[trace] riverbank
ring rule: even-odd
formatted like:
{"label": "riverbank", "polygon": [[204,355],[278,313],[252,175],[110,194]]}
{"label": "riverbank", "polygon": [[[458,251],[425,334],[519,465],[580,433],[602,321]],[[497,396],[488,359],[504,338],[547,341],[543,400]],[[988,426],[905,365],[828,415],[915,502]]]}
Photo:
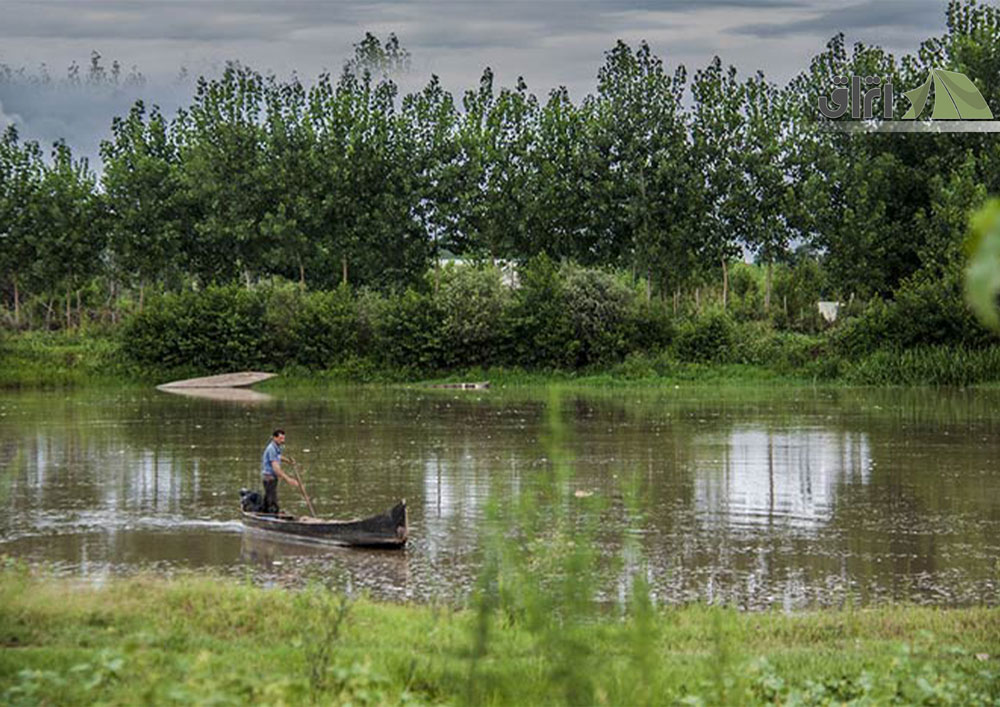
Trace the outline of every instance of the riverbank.
{"label": "riverbank", "polygon": [[[764,366],[749,364],[684,363],[663,357],[656,359],[634,355],[622,363],[604,370],[568,371],[527,371],[502,367],[466,369],[432,376],[414,370],[380,368],[365,360],[346,361],[324,370],[310,370],[300,366],[290,366],[278,371],[281,376],[263,387],[277,389],[288,387],[352,383],[387,384],[425,384],[489,380],[493,386],[533,386],[563,383],[584,386],[663,386],[683,383],[780,384],[798,384],[816,382],[816,376],[777,371]],[[154,384],[217,372],[188,368],[159,369],[133,365],[122,354],[120,342],[108,331],[95,330],[88,332],[26,332],[8,336],[0,342],[0,388],[35,388],[98,385]]]}
{"label": "riverbank", "polygon": [[[663,387],[694,384],[758,385],[904,385],[992,386],[1000,383],[1000,346],[972,349],[959,346],[938,346],[899,350],[886,348],[852,359],[831,354],[817,343],[816,358],[801,356],[801,342],[792,347],[799,353],[775,351],[747,362],[700,362],[679,360],[671,350],[656,355],[632,354],[620,363],[576,370],[526,370],[515,367],[477,367],[430,373],[416,369],[379,366],[366,359],[350,359],[320,370],[291,364],[276,370],[281,378],[266,383],[267,387],[306,386],[352,383],[389,384],[419,384],[490,380],[493,386],[536,386],[557,383],[586,387]],[[153,385],[169,381],[221,372],[190,367],[159,368],[134,364],[123,351],[123,344],[113,330],[94,328],[85,331],[23,332],[0,338],[0,388],[35,388],[98,385]]]}
{"label": "riverbank", "polygon": [[517,615],[483,623],[477,612],[431,605],[400,605],[349,599],[317,587],[304,590],[268,589],[205,575],[168,579],[149,577],[110,580],[97,585],[51,576],[8,560],[0,575],[0,696],[6,704],[281,703],[425,704],[440,703],[539,704],[577,700],[599,704],[812,703],[858,700],[868,703],[984,704],[1000,697],[1000,610],[983,608],[945,610],[904,606],[798,614],[744,613],[699,605],[659,610],[636,608],[629,617],[610,616],[587,628],[581,642],[542,646]]}

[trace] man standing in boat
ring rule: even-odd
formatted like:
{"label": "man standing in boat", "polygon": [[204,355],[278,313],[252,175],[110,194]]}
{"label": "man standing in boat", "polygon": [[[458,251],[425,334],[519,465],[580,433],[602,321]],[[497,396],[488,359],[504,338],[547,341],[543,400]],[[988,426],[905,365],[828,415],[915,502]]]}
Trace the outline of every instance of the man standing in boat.
{"label": "man standing in boat", "polygon": [[282,479],[295,488],[299,485],[297,481],[284,473],[281,467],[285,438],[285,431],[281,428],[274,430],[272,438],[263,453],[261,474],[265,493],[265,504],[264,511],[268,513],[277,513],[279,509],[277,495],[277,487],[279,479]]}

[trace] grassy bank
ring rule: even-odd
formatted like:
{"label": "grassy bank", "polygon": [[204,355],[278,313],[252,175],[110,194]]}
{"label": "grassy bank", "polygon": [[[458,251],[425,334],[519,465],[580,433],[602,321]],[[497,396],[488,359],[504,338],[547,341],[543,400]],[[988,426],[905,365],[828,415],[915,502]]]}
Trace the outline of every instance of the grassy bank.
{"label": "grassy bank", "polygon": [[[851,358],[834,353],[818,338],[809,345],[819,351],[815,357],[802,356],[803,341],[785,342],[772,337],[758,354],[741,356],[739,361],[685,361],[670,349],[655,355],[634,353],[618,363],[575,369],[528,370],[507,366],[456,367],[446,371],[427,371],[414,368],[380,365],[369,359],[355,358],[323,368],[311,368],[294,364],[262,367],[279,372],[282,377],[266,385],[275,388],[349,383],[408,384],[489,380],[496,386],[540,386],[556,382],[588,387],[669,386],[691,384],[766,385],[837,384],[875,386],[949,385],[953,386],[994,385],[1000,382],[1000,346],[972,349],[961,346],[927,346],[904,350],[884,349]],[[141,366],[129,359],[115,330],[97,327],[84,331],[23,332],[0,337],[0,388],[140,384],[148,385],[218,372],[194,367],[171,367]]]}
{"label": "grassy bank", "polygon": [[319,588],[296,591],[262,588],[204,576],[176,579],[132,578],[94,586],[48,577],[10,563],[0,574],[0,696],[5,704],[336,703],[369,704],[428,703],[546,704],[579,701],[602,704],[830,703],[854,700],[868,704],[991,704],[1000,699],[1000,610],[981,608],[950,610],[910,607],[832,611],[798,615],[744,613],[700,606],[661,610],[635,608],[628,617],[609,616],[588,627],[585,639],[568,652],[539,644],[517,615],[482,624],[476,611],[350,601]]}
{"label": "grassy bank", "polygon": [[0,387],[40,387],[80,385],[102,383],[124,382],[138,378],[135,372],[127,369],[122,362],[120,344],[114,336],[106,330],[95,329],[86,331],[32,331],[0,336]]}

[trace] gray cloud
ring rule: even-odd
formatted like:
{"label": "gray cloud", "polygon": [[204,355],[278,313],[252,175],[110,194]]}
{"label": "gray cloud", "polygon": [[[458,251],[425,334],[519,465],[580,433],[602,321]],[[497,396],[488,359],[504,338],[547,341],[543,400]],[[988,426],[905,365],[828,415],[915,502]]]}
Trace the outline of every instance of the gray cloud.
{"label": "gray cloud", "polygon": [[751,23],[735,28],[732,32],[764,38],[805,34],[828,37],[839,32],[865,34],[880,33],[884,37],[887,30],[894,34],[902,33],[913,37],[915,44],[927,37],[927,33],[935,31],[943,24],[944,5],[937,0],[867,0],[860,3],[811,13],[806,18],[768,23]]}
{"label": "gray cloud", "polygon": [[452,0],[142,0],[6,0],[0,31],[0,62],[32,68],[45,61],[54,77],[65,76],[65,67],[75,60],[85,73],[92,49],[103,53],[105,66],[117,58],[124,67],[136,66],[149,79],[146,85],[125,90],[47,90],[16,84],[0,84],[0,98],[8,120],[14,115],[26,136],[46,144],[62,136],[78,151],[95,157],[100,139],[107,137],[112,117],[125,113],[136,98],[159,104],[168,115],[190,99],[190,85],[179,87],[170,81],[182,66],[197,74],[216,75],[226,60],[239,60],[259,70],[285,76],[294,71],[308,81],[323,71],[337,72],[367,30],[384,37],[393,31],[413,54],[413,72],[401,82],[404,91],[422,86],[433,72],[456,94],[475,86],[485,66],[492,66],[500,85],[510,85],[523,74],[531,90],[543,97],[554,86],[566,85],[576,101],[594,90],[603,55],[620,38],[634,45],[646,39],[670,69],[681,62],[693,73],[718,54],[747,74],[762,68],[774,81],[785,81],[806,67],[811,56],[823,49],[823,40],[841,30],[893,50],[913,51],[921,40],[943,28],[945,6],[942,0],[868,0],[842,8],[820,0],[490,0],[474,1]]}
{"label": "gray cloud", "polygon": [[17,124],[23,122],[19,115],[8,114],[5,112],[3,102],[0,100],[0,131],[12,124]]}
{"label": "gray cloud", "polygon": [[411,20],[433,26],[441,19],[470,18],[516,20],[526,25],[545,25],[552,33],[588,27],[604,28],[608,17],[625,12],[689,12],[720,8],[758,9],[800,7],[804,0],[585,0],[581,2],[517,0],[486,2],[469,2],[461,0],[360,0],[356,2],[233,0],[94,0],[84,3],[74,0],[8,0],[0,37],[48,39],[135,40],[165,39],[183,41],[282,40],[299,30],[348,24]]}
{"label": "gray cloud", "polygon": [[[557,44],[563,51],[573,39],[589,42],[596,58],[619,37],[647,27],[642,37],[652,39],[673,17],[714,11],[749,18],[761,10],[800,7],[805,0],[587,0],[582,2],[513,0],[485,2],[454,0],[362,0],[353,2],[230,0],[171,1],[98,0],[84,3],[68,0],[31,1],[9,0],[6,21],[0,25],[0,38],[6,38],[6,54],[26,44],[77,45],[85,56],[94,46],[109,54],[112,47],[139,48],[152,44],[183,54],[183,63],[204,62],[208,53],[282,71],[298,70],[305,75],[339,69],[339,62],[365,31],[395,32],[415,55],[435,56],[459,50],[478,55],[489,49],[505,49],[509,54]],[[164,71],[159,67],[149,67],[150,54],[140,49],[135,62],[146,72]],[[315,67],[320,48],[340,47],[334,58],[327,53]],[[580,77],[592,78],[597,67],[579,66]],[[543,59],[543,65],[566,61],[566,57],[551,57],[551,53]]]}
{"label": "gray cloud", "polygon": [[58,81],[42,86],[20,83],[0,83],[0,127],[6,120],[17,124],[20,138],[38,142],[46,153],[56,140],[64,139],[77,155],[86,157],[95,168],[100,168],[99,149],[101,141],[109,137],[112,117],[126,114],[137,100],[143,100],[147,106],[159,105],[165,114],[170,115],[191,99],[191,85],[155,82],[140,86],[73,86]]}

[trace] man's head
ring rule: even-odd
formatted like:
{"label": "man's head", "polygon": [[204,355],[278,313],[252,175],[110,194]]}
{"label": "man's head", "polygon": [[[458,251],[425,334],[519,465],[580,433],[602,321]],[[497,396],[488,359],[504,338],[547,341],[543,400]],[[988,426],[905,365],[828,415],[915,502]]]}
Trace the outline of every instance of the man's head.
{"label": "man's head", "polygon": [[283,429],[279,428],[275,429],[272,435],[273,440],[278,444],[284,444],[285,440],[285,432]]}

